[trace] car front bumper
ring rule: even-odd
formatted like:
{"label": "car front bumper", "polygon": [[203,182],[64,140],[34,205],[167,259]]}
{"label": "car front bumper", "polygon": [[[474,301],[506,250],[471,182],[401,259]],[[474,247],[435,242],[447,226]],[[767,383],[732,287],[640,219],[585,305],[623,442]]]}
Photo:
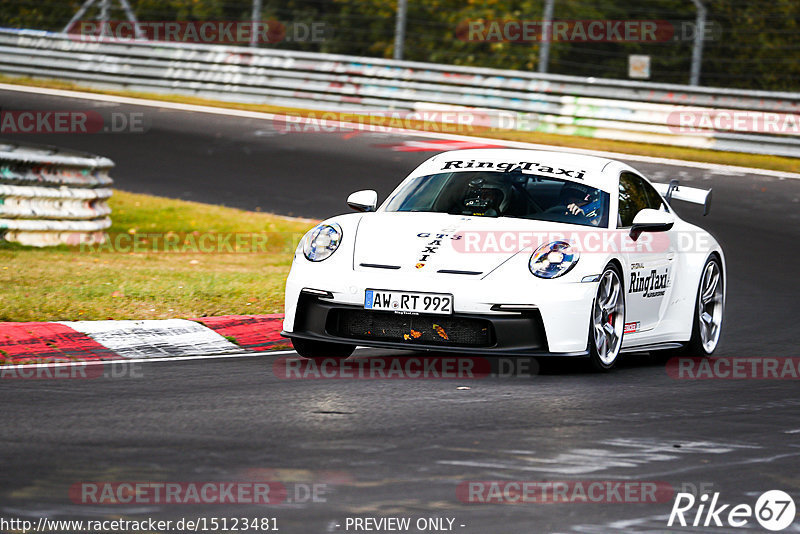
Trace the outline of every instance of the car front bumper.
{"label": "car front bumper", "polygon": [[[531,280],[526,288],[484,280],[456,281],[443,287],[441,280],[393,276],[390,289],[398,288],[432,292],[451,292],[454,296],[454,315],[410,315],[364,310],[363,300],[365,288],[387,288],[386,279],[360,272],[351,276],[318,278],[301,269],[299,273],[293,268],[286,285],[286,312],[282,334],[287,337],[386,348],[522,356],[543,355],[586,356],[591,306],[596,288],[596,283],[560,283],[549,280]],[[498,305],[512,306],[526,304],[527,309],[516,311],[497,311]],[[533,295],[526,303],[520,295]]]}
{"label": "car front bumper", "polygon": [[[285,331],[281,334],[288,337],[382,348],[518,356],[531,356],[553,354],[549,349],[540,314],[537,309],[512,315],[456,314],[449,316],[396,314],[392,312],[379,312],[365,311],[359,307],[340,305],[312,295],[302,295],[298,304],[298,312],[292,333]],[[586,356],[586,350],[560,354],[564,356]]]}

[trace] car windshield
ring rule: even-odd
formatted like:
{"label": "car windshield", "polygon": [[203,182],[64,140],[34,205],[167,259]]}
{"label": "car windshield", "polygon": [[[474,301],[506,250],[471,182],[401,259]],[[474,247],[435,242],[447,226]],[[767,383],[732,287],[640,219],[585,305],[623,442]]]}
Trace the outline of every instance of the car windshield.
{"label": "car windshield", "polygon": [[395,212],[428,212],[487,217],[508,217],[535,220],[562,222],[581,225],[607,227],[609,204],[609,194],[598,189],[576,182],[518,172],[503,172],[477,171],[439,173],[414,178],[399,189],[388,201],[384,211]]}

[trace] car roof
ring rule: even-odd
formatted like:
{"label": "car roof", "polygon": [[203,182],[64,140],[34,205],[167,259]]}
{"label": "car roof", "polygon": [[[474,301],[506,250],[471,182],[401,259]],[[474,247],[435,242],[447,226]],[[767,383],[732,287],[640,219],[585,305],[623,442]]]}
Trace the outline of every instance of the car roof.
{"label": "car roof", "polygon": [[[616,177],[619,170],[630,167],[615,160],[595,156],[558,151],[522,149],[484,148],[448,151],[434,156],[421,164],[411,175],[416,176],[440,173],[446,171],[458,171],[493,170],[497,164],[504,164],[501,169],[521,167],[524,172],[583,183],[603,190],[610,191],[617,187]],[[483,163],[482,167],[477,167],[479,163]]]}

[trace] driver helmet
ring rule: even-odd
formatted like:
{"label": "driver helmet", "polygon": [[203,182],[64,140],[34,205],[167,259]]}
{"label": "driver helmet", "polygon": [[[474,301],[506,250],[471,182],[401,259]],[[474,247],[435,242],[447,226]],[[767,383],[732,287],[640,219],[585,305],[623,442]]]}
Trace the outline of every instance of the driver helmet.
{"label": "driver helmet", "polygon": [[488,183],[482,178],[478,178],[470,181],[464,199],[464,205],[466,209],[474,214],[498,215],[504,213],[511,200],[510,185],[494,183]]}

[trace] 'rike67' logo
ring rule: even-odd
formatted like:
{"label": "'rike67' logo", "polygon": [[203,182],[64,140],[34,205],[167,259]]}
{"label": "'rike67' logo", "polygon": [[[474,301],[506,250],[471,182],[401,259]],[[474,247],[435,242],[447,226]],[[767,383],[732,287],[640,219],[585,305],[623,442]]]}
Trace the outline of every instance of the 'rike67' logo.
{"label": "'rike67' logo", "polygon": [[[690,493],[677,493],[668,521],[667,526],[673,526],[677,519],[677,524],[684,527],[689,526],[698,527],[721,527],[725,526],[738,528],[747,527],[753,516],[761,527],[771,531],[782,531],[791,525],[795,519],[796,509],[794,501],[790,495],[780,490],[769,490],[758,497],[754,508],[747,504],[732,505],[719,503],[720,492],[714,492],[710,499],[708,494],[703,494],[697,499]],[[689,516],[690,523],[687,525],[685,514]],[[696,513],[690,513],[697,503]]]}

